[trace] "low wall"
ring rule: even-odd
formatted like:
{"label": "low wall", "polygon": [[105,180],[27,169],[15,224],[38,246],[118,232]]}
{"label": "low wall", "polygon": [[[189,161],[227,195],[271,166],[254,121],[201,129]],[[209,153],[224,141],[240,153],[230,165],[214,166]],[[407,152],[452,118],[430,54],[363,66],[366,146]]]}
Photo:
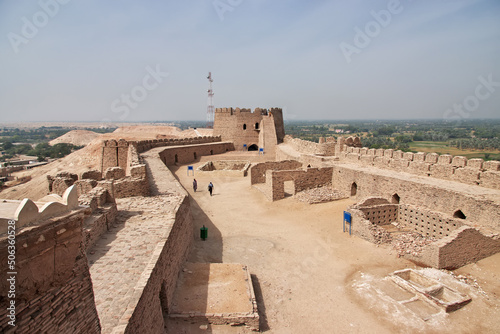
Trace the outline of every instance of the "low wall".
{"label": "low wall", "polygon": [[332,167],[326,168],[308,168],[305,170],[285,170],[281,171],[269,170],[266,173],[266,196],[273,201],[285,198],[285,187],[284,183],[287,181],[293,181],[295,190],[295,193],[309,189],[331,185],[331,181]]}
{"label": "low wall", "polygon": [[[382,204],[364,205],[360,203],[347,208],[351,214],[352,230],[353,234],[374,243],[384,243],[392,240],[391,234],[379,226],[397,222],[404,232],[398,232],[396,240],[401,233],[407,233],[403,240],[403,244],[413,238],[429,240],[427,245],[421,244],[421,250],[404,252],[401,255],[421,265],[434,267],[440,269],[455,269],[469,263],[481,260],[500,251],[500,238],[498,234],[485,234],[478,230],[463,223],[462,219],[453,218],[444,214],[427,209],[407,204]],[[405,232],[409,228],[419,234]],[[400,247],[401,238],[396,243],[396,247]]]}
{"label": "low wall", "polygon": [[225,152],[234,150],[234,145],[230,142],[214,142],[216,143],[203,144],[191,145],[175,146],[169,147],[159,153],[161,159],[166,166],[176,165],[176,163],[183,164],[189,163],[193,162],[197,160],[202,156],[206,156],[225,153]]}
{"label": "low wall", "polygon": [[135,306],[131,311],[133,312],[123,333],[164,333],[164,313],[167,314],[172,300],[180,270],[188,255],[193,239],[193,229],[190,211],[189,198],[185,196],[175,210],[175,221],[172,226],[165,243],[158,244],[154,253],[149,262],[154,264],[143,286],[137,286],[138,289],[143,288],[140,298]]}
{"label": "low wall", "polygon": [[339,154],[340,160],[358,164],[364,166],[369,166],[401,172],[447,180],[451,180],[462,183],[496,189],[500,189],[500,161],[483,161],[483,159],[468,159],[462,156],[452,156],[447,154],[441,155],[434,153],[428,153],[420,152],[416,153],[397,151],[390,149],[374,149],[350,147],[345,147],[345,150]]}
{"label": "low wall", "polygon": [[[100,333],[100,325],[95,305],[91,279],[82,241],[82,231],[83,213],[81,209],[64,216],[47,220],[32,228],[19,231],[16,237],[17,250],[16,255],[16,322],[15,333]],[[2,293],[0,300],[0,333],[12,333],[12,327],[8,324],[7,309],[9,302],[7,295]],[[1,273],[0,290],[4,292],[10,291],[5,274],[10,271],[7,267],[7,261],[0,261],[0,267]],[[0,241],[0,253],[3,259],[7,259],[7,238],[3,237]]]}
{"label": "low wall", "polygon": [[214,172],[218,175],[237,177],[246,177],[251,164],[249,161],[225,160],[221,160],[219,161],[209,161],[202,165],[197,168],[197,173],[209,173]]}
{"label": "low wall", "polygon": [[311,154],[323,156],[335,156],[335,147],[337,143],[335,142],[333,136],[329,141],[321,143],[317,143],[292,137],[287,135],[284,139],[283,143],[290,146],[298,152],[305,154]]}
{"label": "low wall", "polygon": [[468,188],[453,182],[443,182],[439,183],[423,178],[418,178],[402,173],[394,173],[378,169],[371,169],[349,165],[342,165],[338,164],[333,166],[332,178],[334,187],[344,193],[351,193],[354,187],[356,197],[361,198],[374,196],[389,199],[394,195],[398,195],[401,204],[410,204],[440,212],[452,217],[459,209],[467,218],[465,222],[471,221],[479,227],[496,231],[500,231],[500,221],[491,218],[500,216],[500,203],[497,191],[478,187]]}
{"label": "low wall", "polygon": [[266,171],[271,170],[292,170],[297,169],[302,167],[302,165],[299,161],[289,160],[287,161],[267,162],[255,164],[250,168],[250,172],[251,184],[264,183],[266,182]]}

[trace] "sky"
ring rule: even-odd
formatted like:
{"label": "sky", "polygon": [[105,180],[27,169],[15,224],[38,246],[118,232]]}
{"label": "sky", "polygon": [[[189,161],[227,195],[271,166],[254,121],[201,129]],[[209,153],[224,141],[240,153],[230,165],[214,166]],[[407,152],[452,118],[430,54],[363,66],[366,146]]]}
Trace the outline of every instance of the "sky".
{"label": "sky", "polygon": [[265,108],[282,107],[285,120],[404,119],[439,119],[452,120],[500,117],[500,0],[351,0],[347,1],[295,0],[225,0],[153,1],[51,0],[29,1],[0,0],[0,122],[37,121],[76,121],[117,122],[206,120],[208,72],[212,72],[215,107]]}

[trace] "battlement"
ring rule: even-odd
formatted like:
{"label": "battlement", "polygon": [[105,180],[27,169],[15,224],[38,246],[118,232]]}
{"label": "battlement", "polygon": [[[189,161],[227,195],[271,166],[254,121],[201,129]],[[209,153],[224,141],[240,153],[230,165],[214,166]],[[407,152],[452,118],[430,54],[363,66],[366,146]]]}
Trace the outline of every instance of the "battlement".
{"label": "battlement", "polygon": [[278,113],[276,112],[282,113],[282,109],[280,108],[272,108],[268,109],[262,108],[255,108],[253,111],[249,108],[234,108],[230,107],[228,108],[217,108],[215,109],[215,113],[228,113],[232,115],[236,115],[244,113],[247,113],[257,115],[266,115],[266,116],[273,113]]}
{"label": "battlement", "polygon": [[468,159],[463,156],[454,156],[447,154],[440,155],[436,153],[429,153],[421,152],[415,153],[389,149],[369,149],[365,147],[358,147],[346,146],[340,155],[341,161],[385,169],[441,179],[454,181],[471,185],[478,185],[484,187],[496,189],[500,189],[500,161],[485,161],[482,159]]}

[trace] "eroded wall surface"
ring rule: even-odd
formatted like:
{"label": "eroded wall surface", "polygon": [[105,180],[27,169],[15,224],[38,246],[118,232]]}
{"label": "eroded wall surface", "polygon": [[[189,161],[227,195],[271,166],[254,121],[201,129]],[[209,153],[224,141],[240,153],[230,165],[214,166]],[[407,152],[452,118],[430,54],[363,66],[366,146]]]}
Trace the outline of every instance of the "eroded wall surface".
{"label": "eroded wall surface", "polygon": [[[32,228],[23,230],[16,235],[17,252],[16,257],[16,324],[15,333],[100,333],[100,325],[95,304],[91,279],[82,240],[82,224],[84,216],[82,212],[75,212],[68,215],[48,220]],[[6,294],[2,293],[0,300],[0,332],[9,333],[13,330],[8,323],[7,313],[8,301]],[[1,273],[0,290],[4,292],[9,290],[5,274],[10,271],[6,266],[8,261],[1,261],[0,266]],[[3,259],[7,259],[7,237],[0,239],[0,253]]]}

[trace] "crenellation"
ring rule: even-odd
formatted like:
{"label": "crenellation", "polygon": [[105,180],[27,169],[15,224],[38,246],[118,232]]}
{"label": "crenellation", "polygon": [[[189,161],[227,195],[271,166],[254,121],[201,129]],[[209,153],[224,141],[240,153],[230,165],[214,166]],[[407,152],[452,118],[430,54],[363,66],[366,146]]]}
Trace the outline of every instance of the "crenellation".
{"label": "crenellation", "polygon": [[403,156],[404,152],[400,150],[397,150],[393,152],[393,159],[398,160],[403,159]]}
{"label": "crenellation", "polygon": [[500,161],[495,161],[491,160],[493,161],[485,161],[483,164],[483,168],[487,171],[500,171]]}
{"label": "crenellation", "polygon": [[423,162],[425,161],[426,153],[424,152],[416,152],[418,153],[414,153],[413,157],[413,161],[416,162]]}
{"label": "crenellation", "polygon": [[437,163],[439,159],[439,155],[436,153],[428,153],[425,158],[425,162],[432,164],[436,164]]}
{"label": "crenellation", "polygon": [[454,156],[452,160],[452,166],[457,167],[465,167],[467,164],[467,158],[463,156]]}
{"label": "crenellation", "polygon": [[476,158],[474,159],[469,159],[467,162],[467,168],[471,168],[475,169],[482,170],[484,161],[483,159]]}
{"label": "crenellation", "polygon": [[453,157],[452,155],[446,154],[442,154],[444,155],[440,155],[438,159],[438,164],[449,164],[451,165]]}
{"label": "crenellation", "polygon": [[414,159],[414,153],[410,152],[405,152],[403,155],[403,159],[410,161],[413,161]]}
{"label": "crenellation", "polygon": [[385,150],[384,151],[384,157],[393,158],[393,156],[394,150],[392,149],[387,149]]}

